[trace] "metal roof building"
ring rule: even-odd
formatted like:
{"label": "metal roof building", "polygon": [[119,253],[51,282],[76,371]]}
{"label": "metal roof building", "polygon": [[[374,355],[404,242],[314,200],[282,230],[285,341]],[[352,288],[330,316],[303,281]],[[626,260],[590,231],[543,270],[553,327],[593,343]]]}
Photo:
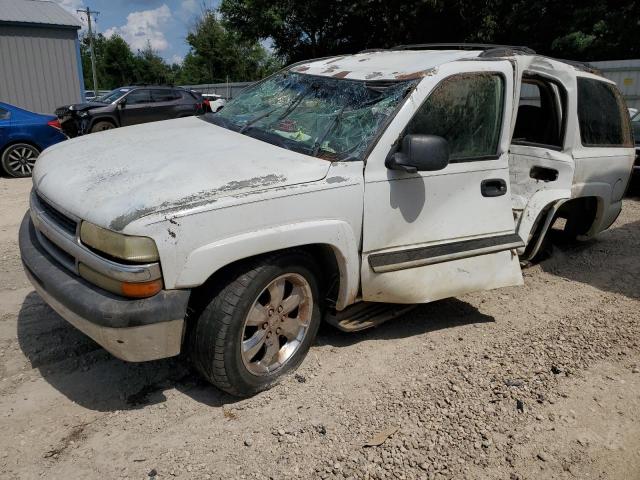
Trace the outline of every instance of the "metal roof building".
{"label": "metal roof building", "polygon": [[74,16],[52,1],[34,0],[0,0],[0,100],[35,112],[53,113],[57,106],[80,101],[84,90],[78,35],[81,24]]}

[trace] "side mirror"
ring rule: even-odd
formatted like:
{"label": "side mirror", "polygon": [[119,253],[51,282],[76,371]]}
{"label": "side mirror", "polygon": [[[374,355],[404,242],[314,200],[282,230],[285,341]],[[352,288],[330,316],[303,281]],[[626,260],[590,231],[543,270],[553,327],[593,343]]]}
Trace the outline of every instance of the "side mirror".
{"label": "side mirror", "polygon": [[390,155],[387,158],[385,165],[388,169],[404,171],[408,173],[415,173],[419,171],[435,171],[443,169],[448,165],[450,153],[448,143],[443,137],[432,135],[410,134],[403,137],[401,149]]}
{"label": "side mirror", "polygon": [[120,100],[117,105],[119,109],[123,109],[126,105],[126,98],[125,98],[121,100]]}

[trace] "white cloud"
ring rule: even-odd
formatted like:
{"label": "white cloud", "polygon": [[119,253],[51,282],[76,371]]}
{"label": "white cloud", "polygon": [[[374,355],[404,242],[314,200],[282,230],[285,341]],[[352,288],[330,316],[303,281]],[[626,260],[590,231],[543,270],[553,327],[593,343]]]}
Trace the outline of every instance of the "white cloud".
{"label": "white cloud", "polygon": [[111,27],[104,32],[105,36],[109,37],[115,34],[120,35],[134,49],[144,50],[149,42],[153,50],[162,51],[166,50],[169,46],[168,42],[162,29],[171,18],[171,11],[167,5],[164,4],[156,9],[132,12],[127,15],[127,24],[117,27]]}
{"label": "white cloud", "polygon": [[184,56],[178,54],[174,54],[169,60],[169,63],[172,64],[182,64],[183,60],[184,60]]}
{"label": "white cloud", "polygon": [[184,11],[193,14],[199,12],[201,5],[197,0],[182,0],[180,9]]}
{"label": "white cloud", "polygon": [[62,6],[62,7],[75,14],[77,9],[79,9],[85,7],[83,0],[54,0],[54,1]]}

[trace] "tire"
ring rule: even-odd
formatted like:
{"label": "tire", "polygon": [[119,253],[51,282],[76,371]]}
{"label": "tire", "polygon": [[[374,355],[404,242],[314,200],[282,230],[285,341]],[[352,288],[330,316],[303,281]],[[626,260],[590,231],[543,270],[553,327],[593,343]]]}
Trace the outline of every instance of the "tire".
{"label": "tire", "polygon": [[112,129],[116,128],[114,124],[112,122],[108,121],[97,121],[91,128],[90,132],[93,133]]}
{"label": "tire", "polygon": [[23,177],[30,177],[40,152],[38,148],[30,144],[24,143],[16,143],[7,147],[2,154],[1,159],[2,168],[10,176],[18,178]]}
{"label": "tire", "polygon": [[[236,396],[249,396],[269,388],[286,374],[297,368],[306,355],[317,334],[321,319],[317,276],[318,268],[312,257],[304,252],[284,252],[248,262],[232,271],[226,278],[226,282],[214,289],[207,304],[196,311],[202,311],[189,334],[190,356],[195,366],[206,379],[222,390]],[[293,310],[287,313],[297,298],[301,300]]]}

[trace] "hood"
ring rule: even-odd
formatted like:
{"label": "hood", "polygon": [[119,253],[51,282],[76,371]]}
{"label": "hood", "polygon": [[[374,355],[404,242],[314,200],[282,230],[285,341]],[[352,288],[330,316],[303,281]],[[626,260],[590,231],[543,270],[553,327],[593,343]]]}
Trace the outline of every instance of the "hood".
{"label": "hood", "polygon": [[197,117],[151,123],[92,134],[67,141],[46,150],[39,158],[33,173],[33,184],[41,194],[69,212],[106,228],[122,230],[130,223],[145,216],[162,212],[168,214],[213,203],[220,197],[251,193],[267,189],[321,180],[326,176],[330,166],[330,162],[287,150],[217,126]]}
{"label": "hood", "polygon": [[60,114],[65,113],[69,111],[84,111],[108,106],[109,104],[97,102],[88,102],[84,103],[80,103],[65,105],[57,108],[55,113]]}

